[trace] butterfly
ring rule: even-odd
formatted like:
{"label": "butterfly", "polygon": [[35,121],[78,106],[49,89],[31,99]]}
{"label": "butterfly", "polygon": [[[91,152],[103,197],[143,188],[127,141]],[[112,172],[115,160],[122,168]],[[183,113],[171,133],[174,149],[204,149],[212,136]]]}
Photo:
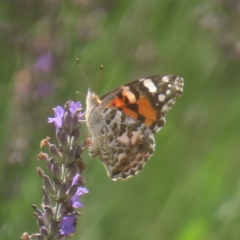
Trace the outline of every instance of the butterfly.
{"label": "butterfly", "polygon": [[86,100],[86,120],[91,139],[91,143],[89,147],[89,153],[91,158],[98,156],[105,167],[109,176],[112,180],[125,179],[133,176],[143,169],[144,166],[154,152],[155,144],[154,134],[158,132],[165,123],[165,116],[176,100],[182,94],[183,90],[184,81],[182,77],[171,75],[159,75],[145,78],[134,81],[113,90],[100,97],[89,89]]}

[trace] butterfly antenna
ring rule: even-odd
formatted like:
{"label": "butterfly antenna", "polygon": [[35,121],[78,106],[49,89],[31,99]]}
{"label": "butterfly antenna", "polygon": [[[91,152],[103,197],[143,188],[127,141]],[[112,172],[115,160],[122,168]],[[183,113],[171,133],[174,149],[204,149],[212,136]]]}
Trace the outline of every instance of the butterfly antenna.
{"label": "butterfly antenna", "polygon": [[83,70],[82,66],[81,66],[79,58],[76,58],[76,61],[82,73],[82,75],[83,75],[91,90],[92,90],[91,84],[90,83],[86,75]]}
{"label": "butterfly antenna", "polygon": [[98,88],[101,76],[102,75],[103,65],[100,65],[99,70],[97,82],[96,83],[96,87],[95,85],[96,88],[94,89],[98,90]]}
{"label": "butterfly antenna", "polygon": [[83,93],[79,91],[76,91],[74,94],[74,102],[76,99],[77,94],[81,94],[84,98],[86,98],[86,94]]}
{"label": "butterfly antenna", "polygon": [[74,102],[76,102],[76,97],[78,93],[79,95],[79,91],[76,91],[74,94]]}

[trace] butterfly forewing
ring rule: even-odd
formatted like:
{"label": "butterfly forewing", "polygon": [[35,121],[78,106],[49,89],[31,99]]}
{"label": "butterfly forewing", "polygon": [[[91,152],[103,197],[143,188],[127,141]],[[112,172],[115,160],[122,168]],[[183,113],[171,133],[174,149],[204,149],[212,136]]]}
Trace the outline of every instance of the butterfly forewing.
{"label": "butterfly forewing", "polygon": [[176,98],[180,96],[183,90],[183,80],[181,77],[170,75],[160,75],[142,79],[132,82],[113,91],[100,98],[103,100],[103,104],[106,103],[106,107],[113,107],[117,108],[133,118],[145,123],[152,131],[154,133],[158,131],[165,122],[165,115],[175,102]]}

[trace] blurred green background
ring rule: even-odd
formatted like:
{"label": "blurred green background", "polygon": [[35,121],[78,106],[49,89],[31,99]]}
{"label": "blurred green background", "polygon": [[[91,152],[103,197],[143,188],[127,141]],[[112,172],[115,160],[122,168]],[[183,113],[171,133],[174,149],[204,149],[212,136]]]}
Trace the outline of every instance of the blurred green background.
{"label": "blurred green background", "polygon": [[[39,232],[29,204],[41,204],[41,180],[34,171],[38,165],[44,168],[44,163],[36,161],[40,141],[47,136],[52,137],[51,141],[55,142],[55,128],[47,122],[47,116],[53,116],[52,108],[74,98],[74,92],[78,90],[84,94],[76,96],[84,104],[88,86],[74,59],[79,56],[85,72],[96,92],[101,95],[114,88],[138,78],[167,73],[182,76],[185,80],[185,88],[182,96],[167,116],[167,123],[156,137],[157,147],[154,155],[141,173],[129,180],[114,182],[108,178],[104,168],[98,159],[89,159],[87,151],[83,156],[88,169],[84,173],[89,194],[81,198],[84,206],[79,217],[76,234],[72,239],[91,240],[211,240],[240,239],[240,128],[239,124],[240,114],[240,31],[239,27],[240,3],[236,0],[193,1],[189,0],[114,0],[67,0],[63,1],[19,0],[2,0],[0,4],[0,109],[1,157],[0,166],[0,239],[19,239],[23,232]],[[99,64],[105,65],[99,82],[98,80]],[[82,134],[86,134],[86,126]]]}

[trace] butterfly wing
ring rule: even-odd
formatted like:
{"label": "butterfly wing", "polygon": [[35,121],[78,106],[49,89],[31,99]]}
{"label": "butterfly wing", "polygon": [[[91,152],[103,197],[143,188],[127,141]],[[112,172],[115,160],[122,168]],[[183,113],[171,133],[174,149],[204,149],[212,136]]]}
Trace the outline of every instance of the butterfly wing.
{"label": "butterfly wing", "polygon": [[106,169],[108,174],[113,180],[122,179],[126,179],[134,175],[140,171],[151,156],[154,152],[155,144],[154,136],[150,129],[143,123],[130,117],[122,112],[116,109],[108,109],[102,113],[102,124],[101,130],[93,134],[92,142],[96,144],[92,146],[94,147],[97,143],[98,154],[101,161],[104,165]]}
{"label": "butterfly wing", "polygon": [[89,120],[90,131],[92,135],[92,140],[93,144],[90,148],[90,154],[92,157],[99,155],[100,159],[107,170],[108,174],[113,180],[122,179],[126,179],[138,173],[149,159],[153,153],[155,146],[154,133],[160,130],[165,122],[165,115],[175,102],[176,98],[180,96],[183,90],[183,79],[177,76],[169,75],[161,75],[142,79],[130,83],[112,91],[100,98],[99,105],[92,110]]}
{"label": "butterfly wing", "polygon": [[172,106],[175,102],[178,96],[179,98],[183,90],[183,79],[180,77],[172,75],[160,75],[137,80],[119,88],[114,90],[107,94],[101,97],[102,103],[104,105],[108,108],[115,108],[119,110],[133,118],[142,122],[148,127],[155,133],[159,131],[165,122],[165,114],[170,110]]}

